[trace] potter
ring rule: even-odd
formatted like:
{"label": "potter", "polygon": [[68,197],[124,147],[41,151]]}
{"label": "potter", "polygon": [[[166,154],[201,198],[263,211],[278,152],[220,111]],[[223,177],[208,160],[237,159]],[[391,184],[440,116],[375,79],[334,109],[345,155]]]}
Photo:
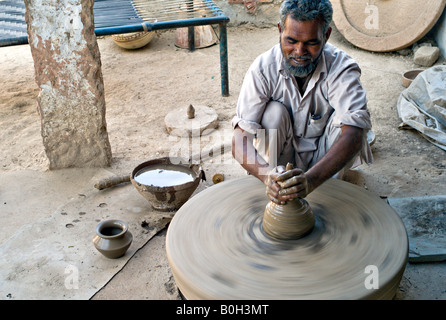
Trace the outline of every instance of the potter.
{"label": "potter", "polygon": [[[256,58],[246,72],[237,102],[236,113],[232,121],[233,133],[233,156],[247,172],[266,184],[268,199],[278,204],[283,204],[291,199],[304,198],[332,177],[341,178],[346,170],[356,167],[364,163],[372,164],[373,158],[367,136],[372,126],[367,104],[366,92],[360,81],[361,72],[358,64],[345,52],[329,43],[333,10],[329,0],[284,0],[280,8],[280,21],[278,25],[279,42]],[[275,147],[270,151],[270,136],[260,137],[255,134],[258,128],[265,129],[265,133],[276,132]],[[295,168],[286,172],[284,167],[287,162],[291,162]],[[243,144],[237,143],[242,136],[247,138]],[[286,180],[286,186],[282,187],[279,183]],[[274,168],[265,174],[265,169]]]}

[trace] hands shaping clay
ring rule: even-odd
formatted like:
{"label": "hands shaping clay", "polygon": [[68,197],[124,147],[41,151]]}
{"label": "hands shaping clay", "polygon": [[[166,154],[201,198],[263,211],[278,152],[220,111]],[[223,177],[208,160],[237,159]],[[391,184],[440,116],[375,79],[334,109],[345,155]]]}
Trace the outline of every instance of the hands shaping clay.
{"label": "hands shaping clay", "polygon": [[[315,221],[313,213],[307,201],[303,199],[298,198],[291,201],[287,201],[286,204],[278,204],[272,201],[269,202],[266,206],[263,218],[263,230],[270,236],[277,239],[297,239],[308,233],[314,227]],[[292,170],[292,165],[288,163],[285,170],[287,171]],[[282,182],[278,182],[279,185],[284,186],[286,185],[286,181]]]}

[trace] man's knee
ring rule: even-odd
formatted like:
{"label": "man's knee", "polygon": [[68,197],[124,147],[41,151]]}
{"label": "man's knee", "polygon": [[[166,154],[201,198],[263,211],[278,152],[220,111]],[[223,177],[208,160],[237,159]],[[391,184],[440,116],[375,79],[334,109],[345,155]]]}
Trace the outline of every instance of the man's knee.
{"label": "man's knee", "polygon": [[282,103],[275,101],[270,101],[267,105],[263,114],[261,122],[261,126],[265,129],[281,129],[289,127],[291,123],[290,115],[286,107]]}
{"label": "man's knee", "polygon": [[254,146],[259,153],[270,165],[275,166],[280,162],[282,158],[289,162],[293,161],[294,157],[293,140],[294,133],[292,121],[289,113],[286,107],[282,103],[275,101],[270,101],[266,107],[261,122],[262,130],[258,130],[256,137],[254,140]]}

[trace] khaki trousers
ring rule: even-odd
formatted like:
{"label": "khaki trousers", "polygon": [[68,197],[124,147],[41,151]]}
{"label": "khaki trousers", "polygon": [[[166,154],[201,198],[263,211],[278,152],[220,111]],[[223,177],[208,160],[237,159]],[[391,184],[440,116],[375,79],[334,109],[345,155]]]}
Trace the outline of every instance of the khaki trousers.
{"label": "khaki trousers", "polygon": [[[317,141],[317,149],[309,152],[296,152],[296,146],[298,137],[295,136],[290,114],[285,106],[279,102],[273,101],[268,103],[260,123],[263,129],[259,129],[253,144],[259,154],[270,164],[270,169],[280,165],[284,166],[289,162],[305,171],[315,165],[328,151],[335,142],[339,139],[341,132],[341,128],[333,125],[334,112],[331,116],[328,121],[323,134]],[[357,165],[361,164],[361,160],[358,155],[340,171],[336,174],[335,178],[342,178],[345,171]]]}

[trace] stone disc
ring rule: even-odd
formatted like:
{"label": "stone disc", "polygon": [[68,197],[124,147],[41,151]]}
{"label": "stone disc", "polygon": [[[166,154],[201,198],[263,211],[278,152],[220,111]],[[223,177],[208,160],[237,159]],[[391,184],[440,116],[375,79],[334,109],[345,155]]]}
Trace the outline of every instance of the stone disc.
{"label": "stone disc", "polygon": [[315,227],[309,235],[297,240],[276,240],[266,235],[262,228],[263,214],[268,200],[265,194],[265,187],[256,177],[248,177],[226,181],[200,192],[183,205],[175,215],[169,226],[166,241],[167,257],[177,285],[184,296],[189,300],[198,299],[391,299],[396,292],[406,265],[408,254],[408,240],[406,230],[400,218],[386,202],[358,186],[342,181],[331,179],[314,191],[306,198],[315,215]]}
{"label": "stone disc", "polygon": [[187,107],[179,108],[168,113],[165,117],[165,125],[168,132],[173,135],[184,136],[199,136],[205,133],[204,131],[208,129],[211,130],[217,128],[219,124],[218,119],[218,114],[213,108],[205,106],[194,106],[195,112],[195,117],[191,119],[188,118],[187,111]]}
{"label": "stone disc", "polygon": [[385,52],[399,50],[408,47],[420,39],[429,32],[438,20],[445,8],[446,0],[427,0],[423,1],[415,0],[394,0],[390,1],[374,0],[338,0],[332,1],[333,9],[333,20],[337,28],[346,39],[356,46],[366,50],[377,52]]}

